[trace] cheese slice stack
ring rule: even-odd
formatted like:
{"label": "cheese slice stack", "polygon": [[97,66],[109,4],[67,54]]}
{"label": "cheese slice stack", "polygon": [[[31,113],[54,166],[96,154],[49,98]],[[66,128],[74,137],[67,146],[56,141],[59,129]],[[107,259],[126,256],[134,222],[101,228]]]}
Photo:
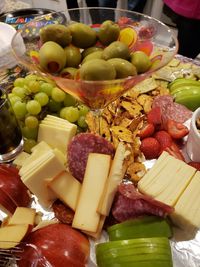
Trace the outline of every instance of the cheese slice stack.
{"label": "cheese slice stack", "polygon": [[23,182],[33,194],[37,197],[40,204],[46,208],[50,207],[53,202],[57,197],[56,196],[47,186],[47,180],[51,180],[52,179],[60,173],[65,170],[65,167],[59,155],[56,150],[49,150],[42,154],[38,159],[34,160],[33,164],[28,164],[29,168],[24,171],[22,168],[20,171],[21,179]]}
{"label": "cheese slice stack", "polygon": [[140,192],[147,194],[151,196],[157,200],[169,205],[174,206],[190,182],[192,178],[196,171],[196,169],[190,166],[184,162],[173,157],[164,151],[156,163],[140,181],[139,180],[138,187]]}
{"label": "cheese slice stack", "polygon": [[199,205],[200,201],[200,172],[198,171],[197,171],[189,185],[188,185],[186,189],[180,197],[175,206],[175,211],[171,216],[172,219],[175,224],[181,228],[190,232],[200,227],[200,209]]}
{"label": "cheese slice stack", "polygon": [[67,148],[67,147],[72,138],[76,133],[77,129],[76,125],[71,123],[66,120],[51,115],[47,115],[41,122],[39,126],[38,133],[38,142],[44,141],[53,148],[56,148],[61,151],[65,156]]}

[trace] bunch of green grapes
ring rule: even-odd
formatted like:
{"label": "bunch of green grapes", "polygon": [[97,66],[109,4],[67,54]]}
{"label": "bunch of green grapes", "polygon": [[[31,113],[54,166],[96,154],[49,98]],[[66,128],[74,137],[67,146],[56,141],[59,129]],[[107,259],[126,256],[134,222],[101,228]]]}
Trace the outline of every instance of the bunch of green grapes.
{"label": "bunch of green grapes", "polygon": [[85,116],[89,110],[86,106],[76,101],[74,97],[66,93],[60,89],[51,81],[45,80],[38,76],[33,74],[29,74],[24,78],[17,78],[14,82],[14,86],[12,90],[8,95],[10,101],[15,114],[19,122],[25,141],[25,151],[29,152],[30,150],[36,143],[38,132],[38,127],[41,120],[48,114],[54,115],[60,117],[69,121],[69,122],[77,124],[79,131],[85,131],[87,128],[87,124],[85,120]]}

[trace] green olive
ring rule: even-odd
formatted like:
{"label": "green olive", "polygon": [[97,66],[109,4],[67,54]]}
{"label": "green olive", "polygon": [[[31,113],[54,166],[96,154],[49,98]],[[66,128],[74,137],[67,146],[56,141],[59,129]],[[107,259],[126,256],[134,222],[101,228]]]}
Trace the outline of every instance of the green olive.
{"label": "green olive", "polygon": [[68,68],[64,68],[60,73],[61,77],[67,78],[69,79],[73,79],[75,78],[78,71],[78,69],[76,68],[70,67],[66,67]]}
{"label": "green olive", "polygon": [[82,57],[79,49],[76,47],[70,45],[70,46],[65,47],[64,49],[66,56],[66,67],[78,67],[79,63],[80,64]]}
{"label": "green olive", "polygon": [[127,45],[125,43],[118,41],[114,41],[116,42],[113,42],[103,50],[102,58],[106,60],[110,59],[111,58],[118,58],[129,59],[130,55],[129,49]]}
{"label": "green olive", "polygon": [[136,68],[138,73],[143,73],[149,70],[151,66],[151,62],[148,56],[142,51],[137,51],[132,53],[131,54],[131,62]]}
{"label": "green olive", "polygon": [[109,62],[102,59],[93,59],[95,60],[90,60],[84,63],[80,68],[80,78],[83,80],[89,80],[93,81],[102,80],[111,80],[115,79],[116,75],[116,73],[115,69]]}
{"label": "green olive", "polygon": [[66,57],[64,49],[58,44],[54,42],[50,41],[48,41],[43,44],[39,51],[39,58],[40,66],[47,71],[53,73],[59,72],[65,65],[66,61]]}
{"label": "green olive", "polygon": [[89,60],[98,59],[102,59],[102,55],[103,51],[97,51],[92,53],[91,53],[84,58],[82,62],[83,63],[84,63]]}
{"label": "green olive", "polygon": [[136,68],[133,64],[126,60],[119,58],[113,58],[108,60],[108,62],[115,68],[116,72],[116,78],[125,78],[129,76],[133,76],[137,74],[137,72]]}
{"label": "green olive", "polygon": [[113,42],[117,40],[119,36],[120,30],[120,29],[119,25],[110,20],[105,20],[101,25],[97,34],[98,37],[100,41],[103,45],[108,45]]}
{"label": "green olive", "polygon": [[68,26],[71,32],[72,38],[72,45],[73,43],[76,47],[83,48],[87,48],[94,45],[96,42],[97,37],[95,31],[87,25],[82,23],[74,23]]}
{"label": "green olive", "polygon": [[44,43],[48,41],[52,41],[57,43],[63,47],[67,46],[71,42],[72,38],[70,31],[66,26],[59,24],[50,24],[40,29],[40,38],[43,44]]}
{"label": "green olive", "polygon": [[95,46],[94,46],[87,48],[83,50],[82,55],[83,59],[84,58],[91,53],[98,51],[103,51],[103,49],[99,47]]}

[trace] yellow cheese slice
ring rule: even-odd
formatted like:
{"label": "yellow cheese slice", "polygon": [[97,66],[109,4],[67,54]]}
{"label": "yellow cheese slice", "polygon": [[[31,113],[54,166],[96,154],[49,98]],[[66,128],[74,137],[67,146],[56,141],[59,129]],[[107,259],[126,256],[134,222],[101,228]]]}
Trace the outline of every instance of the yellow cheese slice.
{"label": "yellow cheese slice", "polygon": [[75,125],[72,123],[71,123],[68,121],[59,117],[58,117],[51,115],[48,114],[44,119],[46,121],[55,121],[59,123],[63,123],[64,124],[72,127],[77,126]]}
{"label": "yellow cheese slice", "polygon": [[181,162],[181,165],[179,169],[174,175],[171,180],[171,182],[169,179],[169,182],[167,186],[163,192],[157,196],[156,195],[156,199],[167,204],[171,206],[174,206],[182,194],[186,187],[187,187],[196,171],[196,169],[183,162]]}
{"label": "yellow cheese slice", "polygon": [[43,141],[44,141],[48,144],[53,148],[55,148],[59,149],[62,153],[66,154],[67,147],[72,138],[76,133],[76,127],[74,127],[70,129],[64,129],[60,127],[56,126],[40,124],[39,126],[38,135],[38,142]]}
{"label": "yellow cheese slice", "polygon": [[179,227],[183,229],[184,230],[191,231],[191,232],[200,228],[200,210],[199,206],[200,200],[200,173],[198,170],[187,187],[180,197],[175,206],[175,211],[171,216],[172,221]]}
{"label": "yellow cheese slice", "polygon": [[57,198],[54,193],[50,190],[48,188],[46,184],[46,179],[51,180],[61,172],[65,170],[65,168],[63,164],[53,151],[48,151],[49,155],[42,163],[35,166],[34,170],[29,173],[21,178],[23,182],[29,189],[38,199],[41,205],[47,208],[51,205],[53,201]]}
{"label": "yellow cheese slice", "polygon": [[54,192],[57,197],[73,210],[75,211],[77,204],[77,203],[81,188],[81,183],[76,179],[68,172],[67,171],[63,171],[52,179],[48,184],[49,188]]}
{"label": "yellow cheese slice", "polygon": [[25,224],[35,225],[34,224],[36,214],[36,210],[31,208],[23,207],[17,207],[14,213],[11,217],[8,222],[8,225]]}
{"label": "yellow cheese slice", "polygon": [[85,174],[78,201],[74,217],[72,224],[72,227],[87,231],[93,232],[97,231],[100,219],[100,215],[97,211],[98,206],[103,192],[109,172],[110,166],[111,156],[109,155],[93,153],[90,153],[88,159]]}
{"label": "yellow cheese slice", "polygon": [[50,150],[51,148],[46,142],[42,141],[38,143],[33,147],[32,147],[31,151],[32,153],[36,151],[40,151],[41,152]]}
{"label": "yellow cheese slice", "polygon": [[123,163],[124,159],[126,156],[126,148],[125,146],[121,141],[118,145],[111,167],[110,171],[109,176],[106,183],[105,189],[102,195],[98,208],[98,212],[103,215],[108,216],[110,211],[111,206],[118,187],[124,176]]}
{"label": "yellow cheese slice", "polygon": [[164,151],[157,160],[151,169],[149,170],[148,171],[138,183],[138,188],[142,191],[147,189],[148,185],[152,183],[156,177],[168,163],[168,162],[171,158],[171,157],[168,153]]}
{"label": "yellow cheese slice", "polygon": [[14,164],[19,167],[22,167],[26,159],[30,157],[30,154],[23,151],[18,155],[17,156],[13,162],[13,164]]}

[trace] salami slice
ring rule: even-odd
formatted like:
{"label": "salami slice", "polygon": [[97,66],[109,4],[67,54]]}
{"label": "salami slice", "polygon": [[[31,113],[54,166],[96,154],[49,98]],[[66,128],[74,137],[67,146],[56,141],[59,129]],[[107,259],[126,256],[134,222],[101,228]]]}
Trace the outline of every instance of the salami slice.
{"label": "salami slice", "polygon": [[74,211],[72,210],[61,202],[60,200],[57,200],[53,203],[52,208],[56,218],[61,222],[67,224],[72,224],[73,219],[74,215]]}
{"label": "salami slice", "polygon": [[118,186],[118,191],[112,210],[112,214],[117,221],[120,222],[140,216],[145,215],[154,215],[162,217],[164,217],[168,214],[172,213],[174,210],[173,208],[150,197],[142,194],[138,192],[133,184],[122,184]]}
{"label": "salami slice", "polygon": [[154,102],[153,100],[152,108],[156,107],[160,107],[161,109],[161,114],[163,123],[165,126],[166,121],[169,119],[173,120],[180,123],[184,123],[186,121],[191,118],[193,112],[186,107],[180,104],[173,102],[173,97],[168,95],[162,95],[164,96],[159,96],[155,97]]}
{"label": "salami slice", "polygon": [[98,135],[90,133],[82,133],[75,136],[70,143],[68,147],[68,164],[69,170],[73,176],[81,182],[83,181],[86,166],[89,152],[90,153],[96,153],[107,154],[113,156],[114,154],[114,149],[113,145],[104,138]]}

